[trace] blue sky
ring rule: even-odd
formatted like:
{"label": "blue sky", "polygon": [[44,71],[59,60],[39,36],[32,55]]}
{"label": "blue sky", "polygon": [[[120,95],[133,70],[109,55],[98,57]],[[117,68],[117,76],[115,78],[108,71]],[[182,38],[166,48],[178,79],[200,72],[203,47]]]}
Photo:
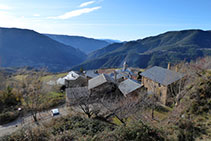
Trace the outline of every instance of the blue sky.
{"label": "blue sky", "polygon": [[196,29],[211,30],[211,0],[0,0],[0,27],[15,27],[32,29],[42,33],[49,33],[73,35],[77,35],[96,38],[126,40],[134,40],[159,34],[167,31],[189,29]]}

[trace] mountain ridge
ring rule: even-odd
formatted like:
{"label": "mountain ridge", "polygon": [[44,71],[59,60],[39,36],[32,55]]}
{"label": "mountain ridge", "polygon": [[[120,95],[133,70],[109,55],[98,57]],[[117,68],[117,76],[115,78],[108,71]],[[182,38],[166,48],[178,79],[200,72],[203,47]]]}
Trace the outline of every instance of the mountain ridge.
{"label": "mountain ridge", "polygon": [[57,34],[43,34],[45,35],[52,39],[57,41],[58,42],[62,43],[66,45],[73,46],[71,47],[77,48],[86,53],[87,54],[95,50],[100,49],[104,47],[105,47],[110,44],[109,42],[104,40],[91,38],[80,36],[61,35]]}
{"label": "mountain ridge", "polygon": [[3,67],[25,67],[25,66],[37,68],[46,68],[50,71],[64,71],[77,64],[84,61],[86,58],[86,54],[85,54],[79,50],[74,48],[70,46],[65,45],[53,40],[46,36],[35,31],[26,29],[12,28],[0,28],[0,51],[1,63],[0,65]]}
{"label": "mountain ridge", "polygon": [[[144,68],[155,65],[162,66],[166,66],[168,62],[176,63],[181,61],[188,60],[186,61],[194,60],[199,57],[202,57],[207,55],[211,55],[210,49],[211,47],[211,32],[202,30],[182,30],[180,31],[171,31],[161,34],[154,36],[149,37],[142,39],[121,43],[115,46],[112,44],[106,47],[93,52],[88,55],[88,60],[77,66],[73,67],[73,69],[77,69],[81,68],[88,69],[97,69],[91,64],[97,64],[98,68],[117,67],[121,67],[123,60],[127,60],[129,65],[133,67],[139,67]],[[102,62],[101,64],[100,59]]]}

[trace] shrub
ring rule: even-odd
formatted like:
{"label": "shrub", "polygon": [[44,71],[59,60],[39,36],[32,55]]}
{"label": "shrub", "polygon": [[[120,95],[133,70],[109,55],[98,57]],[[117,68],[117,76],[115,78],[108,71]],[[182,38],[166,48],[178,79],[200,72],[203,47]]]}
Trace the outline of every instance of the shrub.
{"label": "shrub", "polygon": [[44,94],[42,95],[41,99],[42,105],[41,103],[40,108],[41,110],[45,110],[61,105],[65,103],[65,95],[61,93],[51,92],[50,93]]}
{"label": "shrub", "polygon": [[110,140],[134,140],[153,141],[163,141],[164,139],[165,138],[161,136],[162,134],[163,133],[146,125],[140,122],[134,124],[127,127],[123,126],[118,127],[110,124],[111,123],[103,122],[95,119],[88,119],[78,116],[71,117],[67,116],[68,117],[64,117],[58,118],[46,123],[42,126],[38,127],[23,129],[20,131],[16,132],[9,136],[4,137],[4,140],[8,140],[13,141],[18,140],[22,141],[37,140],[43,140],[41,141],[50,140],[62,141],[69,140],[91,140],[89,141]]}
{"label": "shrub", "polygon": [[81,135],[84,135],[93,136],[98,133],[102,132],[107,128],[113,129],[111,125],[107,123],[97,120],[83,118],[78,116],[73,116],[75,117],[67,118],[62,118],[58,120],[53,121],[52,126],[53,124],[52,130],[52,134],[55,135],[62,133],[68,130],[74,130],[74,132],[76,132]]}
{"label": "shrub", "polygon": [[5,136],[0,140],[5,141],[49,141],[50,137],[48,131],[41,127],[34,128],[30,127],[23,129],[16,132],[10,135],[6,136]]}
{"label": "shrub", "polygon": [[193,92],[190,98],[193,100],[192,105],[191,105],[189,110],[192,114],[199,115],[204,113],[208,113],[210,111],[211,107],[211,90],[210,92],[211,86],[211,79],[210,81],[211,74],[207,73],[209,74],[205,74],[203,78],[199,78],[196,82],[196,85],[192,88],[193,90]]}
{"label": "shrub", "polygon": [[152,128],[146,125],[145,125],[141,122],[136,122],[138,123],[133,123],[133,125],[126,126],[121,126],[113,131],[111,134],[111,132],[106,134],[105,133],[101,133],[103,134],[97,138],[101,139],[100,138],[103,140],[117,140],[124,141],[128,140],[139,141],[163,141],[164,139],[163,135],[162,137],[162,132]]}
{"label": "shrub", "polygon": [[19,114],[19,112],[17,111],[12,111],[14,112],[8,111],[10,112],[1,113],[0,116],[0,124],[5,124],[10,122],[13,121],[18,118]]}
{"label": "shrub", "polygon": [[195,140],[196,137],[200,136],[200,133],[203,132],[203,129],[201,129],[197,127],[196,126],[192,121],[188,120],[182,120],[184,121],[179,121],[179,125],[178,126],[179,128],[179,132],[178,137],[177,135],[179,141],[191,141]]}

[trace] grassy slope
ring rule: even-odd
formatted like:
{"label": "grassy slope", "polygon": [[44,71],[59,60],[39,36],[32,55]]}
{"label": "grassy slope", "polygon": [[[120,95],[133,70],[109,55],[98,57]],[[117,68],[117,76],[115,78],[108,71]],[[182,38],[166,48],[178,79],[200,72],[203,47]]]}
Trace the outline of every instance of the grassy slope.
{"label": "grassy slope", "polygon": [[[155,118],[159,118],[159,122],[154,122],[155,127],[162,127],[164,131],[165,130],[169,137],[170,138],[174,140],[177,140],[178,134],[181,132],[186,133],[191,132],[196,135],[193,137],[197,140],[207,140],[211,139],[211,128],[210,130],[211,122],[211,99],[209,90],[211,89],[211,80],[208,78],[211,78],[211,72],[207,71],[202,77],[195,78],[195,80],[190,84],[187,87],[184,91],[186,91],[186,95],[182,98],[179,105],[174,107],[173,108],[173,109],[166,113],[167,112],[158,112],[158,110],[155,114]],[[186,128],[182,128],[181,123],[186,124],[189,122],[192,124],[193,128],[191,129]]]}
{"label": "grassy slope", "polygon": [[[58,92],[58,88],[53,88],[55,89],[49,89],[51,90],[45,93],[41,95],[43,96],[41,97],[42,101],[40,107],[41,110],[46,110],[51,108],[56,107],[65,103],[65,94],[60,92]],[[1,106],[0,111],[0,124],[4,124],[10,122],[14,120],[19,116],[19,111],[18,113],[17,108],[21,107],[21,103],[20,100],[16,102],[18,103],[18,104],[11,106],[7,106],[2,108]],[[41,79],[43,82],[47,82],[51,80],[55,80],[61,77],[63,77],[67,75],[67,73],[61,73],[57,74],[50,74],[42,77]],[[21,74],[23,75],[18,74],[20,75],[16,75],[9,79],[13,79],[17,82],[15,83],[22,82],[27,75]],[[16,90],[12,92],[12,96],[17,96]],[[4,91],[0,91],[0,95],[1,97]],[[1,100],[0,103],[1,105]]]}

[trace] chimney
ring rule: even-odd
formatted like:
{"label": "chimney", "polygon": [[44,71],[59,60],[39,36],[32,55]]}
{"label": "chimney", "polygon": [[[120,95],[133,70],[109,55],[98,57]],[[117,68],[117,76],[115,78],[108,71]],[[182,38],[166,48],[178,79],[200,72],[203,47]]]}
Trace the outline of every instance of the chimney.
{"label": "chimney", "polygon": [[124,61],[123,66],[123,71],[125,71],[127,69],[128,65],[126,61]]}
{"label": "chimney", "polygon": [[176,70],[174,71],[178,72],[178,65],[176,65]]}
{"label": "chimney", "polygon": [[171,68],[171,63],[169,61],[167,69],[170,70]]}

